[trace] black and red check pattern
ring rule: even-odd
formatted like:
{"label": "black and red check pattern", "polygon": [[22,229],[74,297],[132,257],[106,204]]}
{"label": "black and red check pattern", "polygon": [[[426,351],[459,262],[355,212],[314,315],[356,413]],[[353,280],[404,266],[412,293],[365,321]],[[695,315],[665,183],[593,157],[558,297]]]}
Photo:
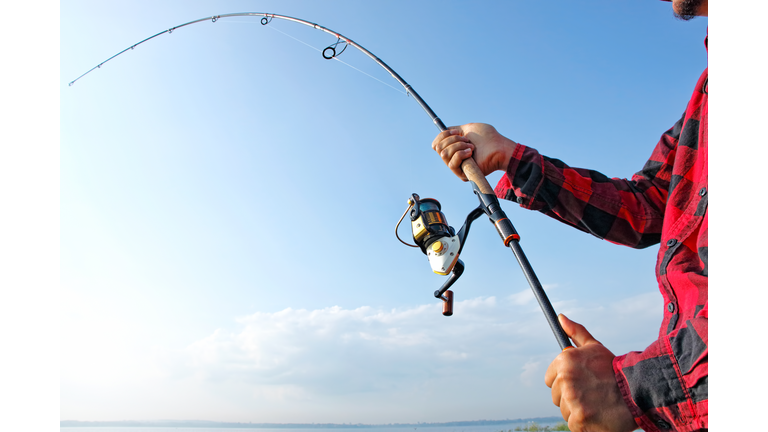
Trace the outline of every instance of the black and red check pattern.
{"label": "black and red check pattern", "polygon": [[708,134],[708,71],[704,70],[681,120],[663,134],[646,165],[629,180],[607,177],[595,171],[570,167],[561,161],[541,155],[534,149],[518,144],[506,172],[494,190],[499,198],[517,201],[522,207],[538,211],[608,241],[640,249],[660,242],[656,271],[659,288],[664,299],[664,316],[658,339],[642,352],[632,352],[615,358],[614,367],[618,385],[638,425],[647,432],[664,430],[695,431],[708,429],[708,173],[707,164]]}

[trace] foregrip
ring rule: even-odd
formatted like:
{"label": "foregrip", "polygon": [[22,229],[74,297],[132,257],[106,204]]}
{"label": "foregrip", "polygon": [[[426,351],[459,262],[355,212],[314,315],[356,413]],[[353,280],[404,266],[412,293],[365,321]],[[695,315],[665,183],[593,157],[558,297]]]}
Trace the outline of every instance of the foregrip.
{"label": "foregrip", "polygon": [[482,204],[486,213],[496,228],[505,245],[511,248],[556,338],[562,351],[573,346],[559,323],[558,318],[532,267],[519,244],[520,238],[511,222],[502,209],[492,188],[477,164],[473,158],[467,158],[461,165],[462,170],[472,185]]}
{"label": "foregrip", "polygon": [[513,240],[509,245],[515,256],[547,320],[562,351],[572,346],[569,339],[562,328],[559,322],[558,317],[532,268],[520,246],[518,240]]}

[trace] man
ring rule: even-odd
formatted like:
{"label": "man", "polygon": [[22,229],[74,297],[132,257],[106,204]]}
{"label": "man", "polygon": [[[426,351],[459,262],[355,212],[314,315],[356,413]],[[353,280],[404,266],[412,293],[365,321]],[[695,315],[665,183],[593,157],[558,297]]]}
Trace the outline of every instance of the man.
{"label": "man", "polygon": [[[639,427],[648,432],[665,430],[694,431],[708,429],[708,238],[707,197],[708,73],[706,69],[697,83],[683,117],[663,135],[643,169],[630,179],[610,179],[595,171],[570,167],[561,161],[544,156],[501,135],[489,124],[468,124],[440,133],[431,144],[449,168],[461,179],[467,180],[460,167],[463,160],[473,156],[485,176],[499,169],[506,172],[494,190],[498,197],[518,202],[522,207],[540,211],[567,224],[615,243],[640,248],[661,243],[656,268],[658,284],[664,300],[664,315],[658,339],[643,351],[616,356],[591,336],[587,329],[561,315],[560,324],[576,346],[556,356],[545,374],[545,382],[552,390],[552,397],[572,431],[630,431]],[[685,20],[708,14],[708,0],[673,0],[674,15]]]}

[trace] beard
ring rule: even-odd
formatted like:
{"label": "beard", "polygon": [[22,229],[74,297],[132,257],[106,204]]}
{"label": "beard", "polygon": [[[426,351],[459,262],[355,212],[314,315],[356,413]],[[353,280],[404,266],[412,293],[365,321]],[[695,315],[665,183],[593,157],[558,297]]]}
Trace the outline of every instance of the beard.
{"label": "beard", "polygon": [[692,19],[698,15],[699,9],[703,0],[683,0],[679,3],[675,3],[674,8],[675,9],[674,14],[675,17],[681,20],[687,21]]}

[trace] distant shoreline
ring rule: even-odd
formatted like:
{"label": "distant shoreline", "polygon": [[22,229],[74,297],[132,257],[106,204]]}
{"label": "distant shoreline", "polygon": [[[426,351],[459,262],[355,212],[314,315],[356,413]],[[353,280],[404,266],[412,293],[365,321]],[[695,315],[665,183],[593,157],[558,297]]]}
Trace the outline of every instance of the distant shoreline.
{"label": "distant shoreline", "polygon": [[379,424],[367,424],[303,423],[244,423],[186,420],[130,421],[90,421],[64,420],[60,421],[60,427],[176,427],[199,428],[260,428],[283,429],[304,429],[379,428],[395,428],[446,427],[489,426],[531,422],[546,423],[562,421],[562,417],[539,417],[535,418],[496,420],[461,421],[438,423],[401,423]]}

